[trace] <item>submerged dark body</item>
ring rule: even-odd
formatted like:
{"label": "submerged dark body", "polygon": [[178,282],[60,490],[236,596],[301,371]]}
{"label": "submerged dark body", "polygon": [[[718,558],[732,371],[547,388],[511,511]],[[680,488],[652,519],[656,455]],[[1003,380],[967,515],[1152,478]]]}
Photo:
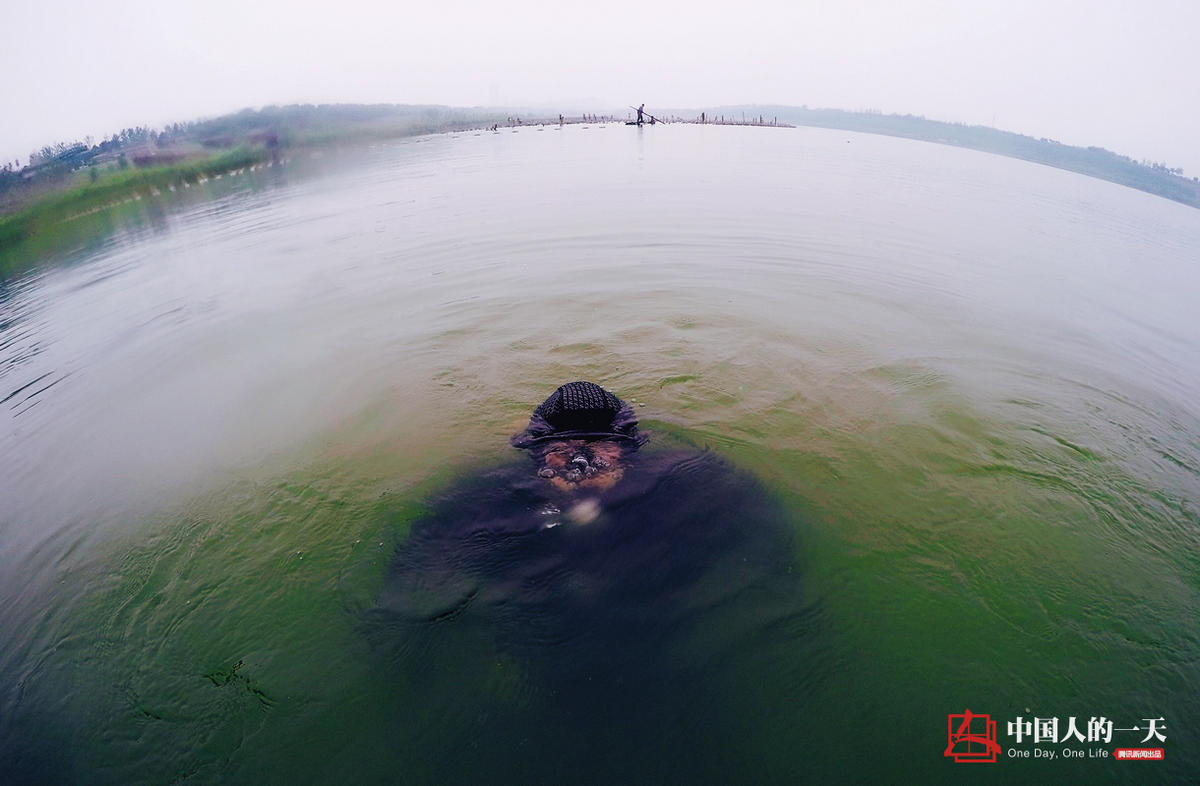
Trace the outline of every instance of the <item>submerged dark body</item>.
{"label": "submerged dark body", "polygon": [[[740,730],[758,741],[772,736],[756,726],[795,681],[793,664],[810,623],[793,570],[792,524],[758,482],[704,450],[640,451],[647,442],[631,406],[595,383],[578,380],[561,386],[533,411],[527,427],[509,440],[534,462],[470,475],[441,495],[394,555],[377,613],[386,624],[376,627],[406,684],[396,704],[416,709],[414,724],[445,753],[431,779],[470,782],[728,781],[731,773],[749,774],[737,751]],[[773,683],[767,704],[759,700],[763,678]],[[757,755],[759,780],[773,773]]]}
{"label": "submerged dark body", "polygon": [[430,622],[501,603],[527,605],[544,619],[565,615],[562,625],[579,627],[578,635],[587,635],[596,615],[630,620],[681,601],[706,575],[731,562],[756,568],[739,571],[749,584],[790,565],[789,531],[780,510],[757,483],[707,452],[683,453],[641,454],[629,460],[624,478],[612,489],[595,496],[600,510],[597,520],[584,524],[573,521],[568,512],[579,496],[559,493],[521,467],[504,468],[471,479],[443,494],[427,518],[418,522],[394,558],[380,603],[384,608]]}
{"label": "submerged dark body", "polygon": [[[598,780],[630,776],[651,780],[699,778],[736,746],[730,719],[750,713],[739,678],[743,650],[770,651],[764,640],[793,641],[811,626],[794,569],[791,527],[782,510],[758,482],[706,451],[640,452],[627,458],[623,477],[613,488],[595,495],[563,493],[520,465],[466,478],[440,497],[395,554],[380,601],[381,630],[399,670],[407,673],[430,724],[445,716],[476,717],[469,742],[446,759],[440,778],[471,780],[481,775]],[[437,682],[480,683],[468,707],[423,706],[440,692]],[[518,686],[513,696],[488,694],[498,663],[507,664]],[[598,500],[599,515],[585,525],[572,520],[568,508],[587,496]],[[706,652],[704,663],[692,662],[690,652]]]}

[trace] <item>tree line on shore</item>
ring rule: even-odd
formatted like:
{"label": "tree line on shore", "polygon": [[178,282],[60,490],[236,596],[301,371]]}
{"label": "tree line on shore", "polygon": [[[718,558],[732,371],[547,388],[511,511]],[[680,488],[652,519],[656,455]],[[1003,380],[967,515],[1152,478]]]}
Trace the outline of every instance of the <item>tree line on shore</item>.
{"label": "tree line on shore", "polygon": [[96,143],[91,136],[71,142],[56,142],[31,152],[26,166],[21,167],[19,160],[5,163],[0,169],[0,195],[23,184],[52,181],[87,167],[93,167],[110,159],[117,168],[128,167],[128,158],[123,156],[125,149],[165,148],[197,125],[177,123],[164,127],[161,131],[140,126],[124,129]]}
{"label": "tree line on shore", "polygon": [[[306,105],[270,106],[257,110],[248,109],[215,118],[170,124],[159,129],[140,126],[124,129],[98,142],[90,138],[46,145],[32,152],[25,167],[18,160],[0,164],[0,212],[8,212],[50,192],[79,183],[96,182],[105,172],[167,165],[208,157],[240,147],[268,150],[293,144],[329,142],[344,138],[366,138],[440,130],[468,120],[490,120],[499,115],[438,106],[386,105]],[[79,181],[80,172],[86,172],[86,180]]]}

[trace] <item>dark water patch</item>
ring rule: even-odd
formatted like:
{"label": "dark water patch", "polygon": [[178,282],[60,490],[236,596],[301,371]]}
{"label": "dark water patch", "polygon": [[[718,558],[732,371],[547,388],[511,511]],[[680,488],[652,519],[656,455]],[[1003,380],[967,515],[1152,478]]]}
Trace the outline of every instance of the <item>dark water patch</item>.
{"label": "dark water patch", "polygon": [[[731,753],[729,734],[753,732],[744,719],[770,723],[769,702],[757,686],[769,682],[771,698],[801,703],[818,668],[805,668],[804,653],[820,639],[819,613],[805,597],[795,551],[796,524],[762,486],[709,453],[652,452],[635,457],[616,487],[589,500],[561,495],[522,464],[455,481],[413,527],[393,559],[378,606],[364,629],[409,704],[430,707],[418,722],[473,741],[447,757],[436,757],[425,777],[461,782],[484,776],[514,782],[569,770],[602,780],[621,776],[716,781],[763,770]],[[495,695],[495,665],[504,664],[514,684]],[[396,717],[396,739],[414,738],[413,718]]]}
{"label": "dark water patch", "polygon": [[[90,623],[68,639],[31,635],[8,648],[1,671],[7,689],[16,663],[38,664],[20,681],[17,693],[3,692],[3,716],[11,721],[0,747],[16,781],[43,776],[50,781],[88,780],[101,783],[168,782],[180,778],[223,780],[231,758],[245,758],[250,740],[277,725],[264,714],[271,710],[300,711],[314,694],[297,688],[301,682],[319,686],[327,661],[338,662],[328,649],[322,657],[314,647],[347,612],[371,601],[361,571],[386,564],[385,547],[372,512],[379,498],[330,482],[331,476],[223,491],[219,505],[203,499],[135,544],[118,545],[115,556],[90,561],[63,577],[63,586],[76,600],[47,610],[46,632],[61,630],[63,617],[86,619]],[[291,672],[289,651],[314,654],[299,683]],[[66,746],[56,757],[47,752],[55,739]]]}

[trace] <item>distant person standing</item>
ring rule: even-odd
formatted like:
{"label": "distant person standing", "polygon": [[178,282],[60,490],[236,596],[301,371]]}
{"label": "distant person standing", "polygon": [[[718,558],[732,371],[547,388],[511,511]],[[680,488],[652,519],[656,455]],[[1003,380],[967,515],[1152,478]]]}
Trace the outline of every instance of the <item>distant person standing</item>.
{"label": "distant person standing", "polygon": [[637,108],[637,124],[642,125],[644,121],[643,118],[644,102]]}

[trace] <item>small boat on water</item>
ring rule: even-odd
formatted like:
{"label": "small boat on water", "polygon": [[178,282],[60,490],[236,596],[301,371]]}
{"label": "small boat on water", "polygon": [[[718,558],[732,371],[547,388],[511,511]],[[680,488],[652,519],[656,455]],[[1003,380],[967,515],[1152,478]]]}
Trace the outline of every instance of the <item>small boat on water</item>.
{"label": "small boat on water", "polygon": [[629,107],[637,112],[637,120],[633,121],[626,121],[626,125],[633,125],[640,126],[646,124],[652,125],[661,122],[651,114],[644,112],[644,103],[640,107]]}

